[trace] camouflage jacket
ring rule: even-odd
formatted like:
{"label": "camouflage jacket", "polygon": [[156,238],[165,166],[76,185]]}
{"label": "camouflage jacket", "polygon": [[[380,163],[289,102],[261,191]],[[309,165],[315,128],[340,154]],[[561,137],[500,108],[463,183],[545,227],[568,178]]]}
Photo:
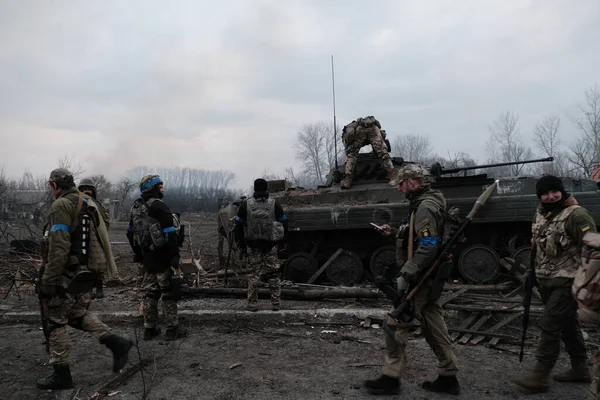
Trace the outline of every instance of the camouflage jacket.
{"label": "camouflage jacket", "polygon": [[546,212],[539,206],[532,226],[532,240],[537,248],[535,264],[535,271],[537,279],[567,278],[574,278],[580,263],[583,237],[586,232],[596,232],[596,226],[594,220],[588,211],[579,205],[575,198],[572,196],[564,202],[564,206],[551,212]]}
{"label": "camouflage jacket", "polygon": [[101,216],[104,221],[105,224],[107,229],[110,227],[110,218],[109,214],[105,208],[101,203],[101,202],[95,199],[94,200],[100,211]]}
{"label": "camouflage jacket", "polygon": [[71,227],[76,217],[76,205],[66,196],[73,195],[78,195],[78,191],[75,187],[67,190],[63,190],[58,198],[52,203],[51,207],[44,230],[49,232],[48,237],[49,246],[48,253],[48,258],[44,269],[44,273],[41,280],[43,285],[59,285],[61,282],[61,276],[68,265],[69,261],[71,246],[71,240],[70,235]]}
{"label": "camouflage jacket", "polygon": [[414,279],[423,271],[431,265],[438,253],[441,243],[441,236],[443,232],[443,216],[441,210],[446,210],[446,200],[442,193],[436,190],[428,189],[410,202],[410,209],[416,211],[411,215],[414,230],[413,237],[416,247],[412,256],[408,255],[409,259],[404,264],[401,270],[401,274],[405,275],[409,279]]}

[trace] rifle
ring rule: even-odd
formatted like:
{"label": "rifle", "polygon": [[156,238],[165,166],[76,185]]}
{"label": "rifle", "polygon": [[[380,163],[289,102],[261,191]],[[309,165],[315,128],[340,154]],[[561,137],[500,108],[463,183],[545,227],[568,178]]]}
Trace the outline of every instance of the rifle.
{"label": "rifle", "polygon": [[398,321],[408,322],[412,319],[412,315],[408,315],[408,320],[402,320],[402,316],[406,314],[411,305],[411,301],[415,296],[424,283],[432,274],[438,270],[441,265],[451,259],[451,250],[460,242],[467,227],[469,225],[480,208],[484,206],[498,185],[498,179],[479,196],[472,209],[448,241],[444,244],[438,255],[429,268],[420,275],[415,286],[410,291],[407,295],[403,295],[407,292],[400,293],[388,284],[378,283],[378,288],[393,301],[394,309],[389,315],[393,320]]}
{"label": "rifle", "polygon": [[519,357],[519,361],[522,362],[524,354],[524,348],[529,321],[530,308],[533,290],[536,285],[535,264],[536,252],[536,248],[535,243],[532,242],[532,248],[530,254],[530,270],[525,282],[525,294],[523,298],[523,306],[524,310],[523,317],[523,330],[521,340],[520,350]]}
{"label": "rifle", "polygon": [[49,344],[50,333],[49,326],[49,299],[42,294],[39,286],[41,285],[41,279],[44,273],[46,264],[48,259],[49,244],[48,240],[48,231],[41,240],[41,248],[42,264],[39,272],[38,283],[36,287],[38,293],[38,297],[40,309],[40,314],[42,326],[43,333],[46,340],[45,342],[46,350],[48,354],[50,353]]}

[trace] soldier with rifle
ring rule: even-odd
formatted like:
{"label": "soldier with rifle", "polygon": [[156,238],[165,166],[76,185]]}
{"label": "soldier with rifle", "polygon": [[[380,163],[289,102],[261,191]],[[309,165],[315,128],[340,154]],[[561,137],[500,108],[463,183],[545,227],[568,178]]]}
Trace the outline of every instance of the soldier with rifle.
{"label": "soldier with rifle", "polygon": [[[541,337],[536,353],[537,362],[531,373],[514,380],[515,384],[531,392],[546,392],[549,388],[548,380],[558,358],[562,341],[570,358],[571,368],[564,372],[553,375],[554,380],[562,382],[591,382],[585,345],[577,311],[578,307],[571,290],[577,270],[581,263],[581,256],[584,234],[596,231],[595,221],[587,210],[579,205],[574,196],[566,192],[561,180],[557,176],[547,175],[540,178],[536,184],[537,197],[542,201],[537,210],[532,227],[532,257],[530,274],[526,281],[526,312],[534,285],[538,286],[545,308],[539,327],[541,331]],[[524,317],[524,335],[527,322]]]}
{"label": "soldier with rifle", "polygon": [[[399,392],[401,377],[406,368],[406,350],[411,326],[402,317],[403,311],[396,313],[396,309],[401,303],[403,309],[407,311],[406,305],[412,309],[412,314],[420,320],[422,331],[429,345],[437,357],[439,377],[433,381],[426,381],[421,385],[425,390],[455,394],[461,391],[456,375],[458,371],[457,359],[454,353],[442,309],[438,301],[445,281],[443,277],[437,276],[426,270],[435,264],[442,246],[442,239],[446,209],[446,200],[441,192],[431,189],[429,183],[425,181],[425,172],[421,166],[409,164],[400,168],[396,178],[393,182],[409,201],[410,223],[408,230],[408,259],[402,266],[395,290],[381,288],[396,301],[391,314],[384,323],[386,351],[382,373],[378,379],[365,381],[365,386],[371,394],[393,394]],[[380,227],[381,232],[387,236],[401,237],[405,234],[385,224]],[[413,297],[406,301],[406,294],[409,288],[419,286],[418,291],[411,292]],[[427,281],[421,287],[418,281]],[[417,247],[412,251],[414,243]]]}

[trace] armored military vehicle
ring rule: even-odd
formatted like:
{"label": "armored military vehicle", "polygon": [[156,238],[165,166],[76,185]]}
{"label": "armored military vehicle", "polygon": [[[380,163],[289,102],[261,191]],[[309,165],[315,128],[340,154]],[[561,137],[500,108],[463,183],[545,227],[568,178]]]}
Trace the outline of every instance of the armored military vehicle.
{"label": "armored military vehicle", "polygon": [[[398,189],[389,185],[386,172],[372,153],[360,153],[356,168],[356,176],[351,189],[341,189],[339,184],[344,172],[343,164],[330,171],[326,184],[313,190],[286,187],[272,195],[284,205],[289,222],[289,232],[284,249],[280,251],[280,258],[284,259],[284,277],[297,282],[307,282],[327,260],[331,262],[319,278],[338,285],[351,285],[380,274],[384,266],[395,264],[395,241],[378,233],[371,224],[398,226],[409,221],[408,202]],[[530,249],[531,223],[539,202],[534,188],[538,178],[530,176],[501,178],[478,172],[485,168],[515,164],[508,163],[461,168],[444,169],[438,163],[426,168],[432,187],[443,192],[446,197],[448,207],[459,206],[461,218],[469,212],[478,196],[495,181],[499,180],[496,192],[475,217],[465,233],[466,240],[454,255],[454,276],[467,283],[490,283],[501,279],[505,271],[499,263],[501,257],[519,257],[526,263]],[[600,221],[600,195],[598,182],[592,180],[563,178],[565,189],[574,194],[579,203],[591,212],[596,221]],[[392,158],[394,165],[399,167],[406,163],[402,158]],[[552,157],[518,163],[527,163],[551,161]],[[341,249],[333,260],[328,259]]]}

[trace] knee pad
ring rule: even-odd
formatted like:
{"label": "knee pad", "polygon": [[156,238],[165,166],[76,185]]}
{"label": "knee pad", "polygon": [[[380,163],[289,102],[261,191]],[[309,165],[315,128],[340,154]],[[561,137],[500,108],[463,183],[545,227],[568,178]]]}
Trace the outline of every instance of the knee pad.
{"label": "knee pad", "polygon": [[83,317],[79,317],[77,318],[76,318],[69,320],[69,325],[74,328],[81,330],[82,330],[83,322]]}
{"label": "knee pad", "polygon": [[52,321],[48,321],[48,333],[51,334],[52,332],[53,331],[59,328],[61,328],[65,326],[65,324],[59,324]]}
{"label": "knee pad", "polygon": [[160,299],[161,295],[161,293],[160,292],[152,291],[145,294],[145,298],[150,299],[156,300],[157,301]]}

